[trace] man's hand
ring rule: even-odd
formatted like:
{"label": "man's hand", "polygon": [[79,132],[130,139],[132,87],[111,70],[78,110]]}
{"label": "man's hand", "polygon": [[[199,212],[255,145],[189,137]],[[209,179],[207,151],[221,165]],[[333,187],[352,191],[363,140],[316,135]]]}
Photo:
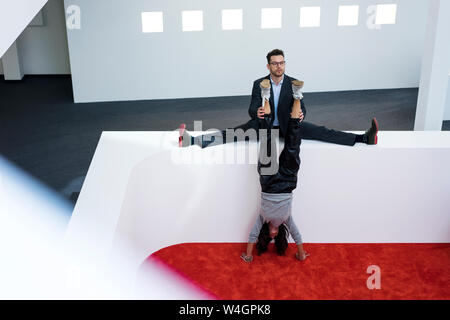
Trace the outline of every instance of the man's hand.
{"label": "man's hand", "polygon": [[301,109],[298,110],[300,111],[295,111],[294,109],[291,113],[291,118],[298,118],[300,122],[303,121],[304,115]]}
{"label": "man's hand", "polygon": [[300,109],[300,115],[299,120],[302,121],[303,121],[304,115],[302,111]]}
{"label": "man's hand", "polygon": [[261,107],[257,109],[257,117],[261,119],[264,119],[265,111],[264,112],[264,107]]}

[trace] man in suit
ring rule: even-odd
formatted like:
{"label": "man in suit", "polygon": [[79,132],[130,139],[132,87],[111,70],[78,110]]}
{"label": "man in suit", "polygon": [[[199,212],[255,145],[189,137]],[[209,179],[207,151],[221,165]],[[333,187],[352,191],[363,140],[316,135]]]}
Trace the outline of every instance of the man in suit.
{"label": "man in suit", "polygon": [[[274,49],[267,54],[267,68],[270,73],[266,77],[258,79],[253,83],[251,102],[248,110],[251,120],[244,124],[234,128],[223,130],[220,132],[193,137],[186,132],[184,123],[180,127],[179,145],[183,147],[195,144],[203,148],[210,145],[214,145],[246,139],[258,139],[258,119],[264,119],[264,104],[269,102],[271,111],[274,115],[271,125],[273,129],[279,129],[280,136],[283,137],[287,134],[287,127],[291,110],[295,100],[300,100],[301,108],[302,112],[300,116],[301,126],[301,133],[302,139],[316,140],[344,145],[353,146],[357,142],[369,144],[377,144],[378,123],[374,117],[372,120],[372,125],[364,134],[360,135],[338,131],[304,121],[306,114],[306,109],[301,92],[295,97],[292,87],[292,83],[295,79],[285,74],[285,67],[284,52],[278,49]],[[266,79],[270,80],[270,95],[268,92],[264,93],[260,84]],[[243,136],[235,133],[244,132],[250,133]]]}

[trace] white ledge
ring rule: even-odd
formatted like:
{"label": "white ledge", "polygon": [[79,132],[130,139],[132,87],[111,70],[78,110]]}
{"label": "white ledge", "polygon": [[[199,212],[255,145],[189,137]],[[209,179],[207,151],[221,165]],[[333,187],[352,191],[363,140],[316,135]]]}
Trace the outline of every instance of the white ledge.
{"label": "white ledge", "polygon": [[[108,256],[126,240],[128,246],[134,250],[129,261],[137,266],[151,253],[169,245],[186,242],[246,242],[251,227],[258,213],[260,189],[256,164],[219,165],[210,160],[234,149],[242,151],[247,148],[256,154],[257,142],[222,145],[204,149],[195,146],[181,149],[177,147],[177,132],[103,132],[72,216],[67,235],[69,241],[90,243],[93,256]],[[305,243],[411,243],[450,242],[450,132],[392,132],[379,132],[378,145],[357,144],[353,147],[303,140],[301,147],[301,162],[298,187],[294,192],[293,215]],[[173,163],[174,154],[202,158],[195,163]]]}

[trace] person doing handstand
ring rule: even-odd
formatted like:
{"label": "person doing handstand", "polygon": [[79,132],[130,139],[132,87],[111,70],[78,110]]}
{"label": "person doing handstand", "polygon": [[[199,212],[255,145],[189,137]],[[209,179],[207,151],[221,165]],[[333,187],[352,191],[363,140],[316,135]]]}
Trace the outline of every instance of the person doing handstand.
{"label": "person doing handstand", "polygon": [[[271,155],[275,155],[275,165],[277,152],[275,143],[273,146],[272,132],[271,125],[272,117],[268,100],[270,96],[270,81],[266,79],[260,83],[263,98],[265,115],[259,122],[260,129],[267,129],[267,137],[260,138],[260,151],[258,165],[258,170],[261,187],[261,211],[249,235],[246,252],[242,253],[241,258],[246,262],[254,261],[252,253],[256,243],[258,255],[266,251],[271,240],[275,238],[275,244],[278,254],[283,255],[288,247],[287,239],[289,232],[297,245],[296,259],[303,261],[309,254],[304,251],[300,232],[293,220],[291,212],[292,204],[292,191],[297,187],[297,176],[300,164],[301,124],[303,116],[300,104],[301,89],[304,82],[296,80],[292,81],[292,85],[294,100],[292,107],[283,149],[278,159],[278,168],[273,169],[274,162]],[[268,161],[264,161],[263,155],[267,154]]]}

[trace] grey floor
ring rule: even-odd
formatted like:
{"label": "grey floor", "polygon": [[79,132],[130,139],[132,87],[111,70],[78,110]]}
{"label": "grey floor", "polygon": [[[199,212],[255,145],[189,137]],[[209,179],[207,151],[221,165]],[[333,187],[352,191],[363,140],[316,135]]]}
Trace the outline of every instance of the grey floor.
{"label": "grey floor", "polygon": [[[192,130],[194,120],[203,120],[203,129],[234,127],[247,121],[250,96],[160,100],[73,104],[71,76],[26,76],[21,82],[6,82],[0,79],[0,154],[50,187],[74,202],[82,184],[102,131],[130,131],[175,130],[182,121]],[[305,93],[304,98],[307,110],[307,121],[339,130],[366,130],[369,126],[371,117],[377,117],[381,130],[413,130],[418,88],[352,91],[339,92]],[[443,130],[450,130],[450,120],[443,124]]]}

